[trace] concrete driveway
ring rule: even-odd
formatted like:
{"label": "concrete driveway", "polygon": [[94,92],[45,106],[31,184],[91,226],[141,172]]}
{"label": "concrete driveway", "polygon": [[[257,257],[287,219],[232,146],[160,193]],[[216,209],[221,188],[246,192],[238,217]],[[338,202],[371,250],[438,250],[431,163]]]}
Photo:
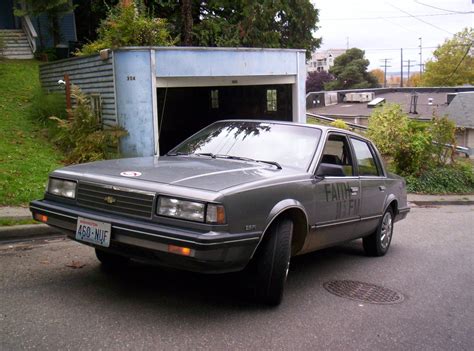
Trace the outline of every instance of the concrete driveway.
{"label": "concrete driveway", "polygon": [[[389,253],[383,258],[364,257],[360,240],[335,248],[295,258],[292,262],[284,301],[278,309],[259,306],[243,297],[242,280],[239,275],[209,276],[166,270],[137,263],[119,273],[106,272],[101,269],[90,248],[71,241],[58,240],[49,242],[0,246],[0,350],[31,349],[142,349],[285,350],[328,349],[335,350],[471,350],[474,346],[474,206],[444,206],[440,207],[413,208],[407,220],[396,223],[393,243]],[[341,279],[371,283],[403,293],[404,302],[388,305],[371,304],[339,297],[328,292],[322,285],[326,282]]]}

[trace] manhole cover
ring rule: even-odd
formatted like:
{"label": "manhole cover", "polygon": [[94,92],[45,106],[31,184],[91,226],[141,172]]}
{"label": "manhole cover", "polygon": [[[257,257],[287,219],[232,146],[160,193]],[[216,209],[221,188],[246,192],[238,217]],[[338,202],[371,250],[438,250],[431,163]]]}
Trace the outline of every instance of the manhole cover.
{"label": "manhole cover", "polygon": [[347,280],[337,280],[323,283],[326,290],[335,295],[359,301],[375,304],[393,304],[402,302],[404,298],[403,295],[393,290],[372,284],[362,282]]}

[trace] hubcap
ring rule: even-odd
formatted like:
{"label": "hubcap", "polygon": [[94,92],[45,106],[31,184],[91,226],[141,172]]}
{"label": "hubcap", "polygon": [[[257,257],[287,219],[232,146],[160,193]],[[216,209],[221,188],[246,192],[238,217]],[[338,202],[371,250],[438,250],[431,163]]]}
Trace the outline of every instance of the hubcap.
{"label": "hubcap", "polygon": [[387,249],[390,243],[391,238],[392,234],[393,225],[392,221],[392,217],[389,211],[384,216],[382,221],[381,234],[380,240],[382,249]]}

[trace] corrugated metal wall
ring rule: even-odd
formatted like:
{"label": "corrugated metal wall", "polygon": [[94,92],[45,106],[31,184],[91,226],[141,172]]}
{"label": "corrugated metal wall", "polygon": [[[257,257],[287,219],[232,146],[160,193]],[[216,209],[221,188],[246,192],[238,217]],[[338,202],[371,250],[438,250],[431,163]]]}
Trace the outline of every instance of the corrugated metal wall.
{"label": "corrugated metal wall", "polygon": [[103,124],[109,126],[117,124],[117,120],[115,98],[115,93],[113,59],[113,54],[106,60],[102,60],[99,55],[88,56],[47,63],[40,65],[40,79],[42,87],[50,91],[55,91],[64,92],[64,86],[58,85],[58,80],[63,79],[64,74],[68,74],[72,84],[79,86],[84,93],[89,94],[100,94],[102,109],[102,118]]}

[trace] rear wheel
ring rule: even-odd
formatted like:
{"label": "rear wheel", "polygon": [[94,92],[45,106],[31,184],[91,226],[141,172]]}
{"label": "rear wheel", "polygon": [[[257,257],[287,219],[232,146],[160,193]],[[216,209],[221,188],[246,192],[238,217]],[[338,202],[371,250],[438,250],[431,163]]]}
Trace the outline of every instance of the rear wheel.
{"label": "rear wheel", "polygon": [[99,260],[104,267],[112,268],[116,267],[120,267],[126,265],[129,261],[130,259],[126,257],[115,254],[96,248],[95,251],[97,259]]}
{"label": "rear wheel", "polygon": [[370,256],[381,256],[385,255],[389,248],[391,243],[393,231],[393,221],[394,217],[392,208],[389,207],[385,212],[377,229],[374,233],[369,236],[363,238],[363,246],[366,254]]}
{"label": "rear wheel", "polygon": [[291,253],[291,243],[293,227],[293,222],[288,219],[281,219],[272,224],[270,231],[265,236],[256,254],[255,261],[255,289],[258,300],[269,305],[277,305],[281,303],[285,284],[288,273]]}

